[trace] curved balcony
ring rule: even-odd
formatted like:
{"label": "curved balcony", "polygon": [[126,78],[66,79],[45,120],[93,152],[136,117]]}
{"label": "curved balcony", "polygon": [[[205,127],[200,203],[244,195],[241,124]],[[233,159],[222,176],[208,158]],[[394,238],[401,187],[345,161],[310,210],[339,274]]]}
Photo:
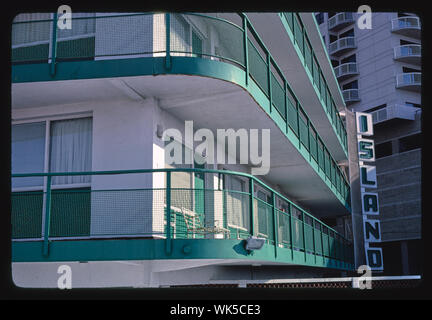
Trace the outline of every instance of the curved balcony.
{"label": "curved balcony", "polygon": [[418,112],[422,109],[415,107],[399,104],[394,104],[396,105],[391,105],[381,109],[371,112],[373,121],[374,125],[375,124],[395,119],[411,120],[411,121],[415,120],[415,116],[417,112]]}
{"label": "curved balcony", "polygon": [[409,90],[410,91],[421,92],[421,73],[419,72],[413,72],[411,73],[402,73],[397,75],[396,78],[396,88],[401,89]]}
{"label": "curved balcony", "polygon": [[[169,259],[237,259],[241,261],[261,260],[275,262],[347,269],[352,268],[352,247],[350,242],[334,230],[255,177],[244,173],[221,170],[191,169],[145,169],[139,170],[49,173],[12,174],[12,185],[29,185],[29,178],[44,177],[46,182],[39,185],[39,190],[25,191],[12,191],[12,223],[13,255],[15,261],[38,260],[51,261],[136,260]],[[86,188],[56,188],[58,181],[55,177],[90,176],[91,186]],[[245,247],[245,240],[252,235],[264,239],[264,246],[254,252],[253,258]],[[201,179],[201,184],[192,183],[193,179]],[[190,183],[185,185],[185,177],[190,179]],[[261,193],[267,197],[257,197]],[[142,181],[138,188],[137,181]],[[154,188],[155,183],[161,187]]]}
{"label": "curved balcony", "polygon": [[342,91],[343,96],[346,104],[349,105],[356,102],[360,101],[359,92],[359,90],[357,89],[347,89]]}
{"label": "curved balcony", "polygon": [[356,48],[356,42],[354,37],[345,37],[332,42],[329,46],[329,51],[330,55],[340,55],[349,51]]}
{"label": "curved balcony", "polygon": [[358,70],[357,63],[353,62],[348,62],[350,63],[345,63],[338,66],[334,68],[334,70],[336,77],[339,81],[345,80],[350,77],[359,74]]}
{"label": "curved balcony", "polygon": [[421,61],[421,45],[416,45],[411,44],[407,45],[404,45],[398,46],[394,48],[394,59],[398,61],[403,62],[419,65],[420,65]]}
{"label": "curved balcony", "polygon": [[[98,82],[97,86],[105,96],[113,91],[108,78],[122,78],[131,86],[155,96],[163,95],[171,103],[185,86],[197,96],[197,101],[203,101],[198,84],[203,89],[211,87],[214,83],[232,86],[230,90],[238,90],[242,95],[246,93],[248,100],[241,106],[245,108],[258,108],[255,120],[264,114],[286,141],[288,148],[294,148],[296,155],[306,160],[308,174],[327,186],[331,197],[335,196],[337,205],[329,211],[336,215],[336,209],[345,212],[349,207],[349,201],[341,191],[333,176],[319,159],[320,153],[333,155],[325,144],[330,144],[314,129],[314,125],[298,100],[294,95],[276,62],[245,16],[241,16],[247,28],[219,18],[197,14],[147,14],[107,16],[73,19],[72,24],[77,27],[73,38],[59,30],[59,34],[52,37],[58,48],[45,57],[45,63],[40,63],[40,52],[31,46],[35,43],[27,41],[26,55],[12,54],[12,77],[16,95],[24,95],[29,92],[27,85],[31,84],[38,87],[37,93],[40,98],[51,97],[50,92],[64,80],[86,80],[79,83],[86,89],[86,81]],[[238,118],[233,118],[234,109],[229,108],[230,103],[235,104],[233,99],[222,107],[212,109],[211,113],[230,114],[232,122],[238,124],[245,120],[243,111],[238,113]],[[215,128],[223,128],[227,123],[222,117],[209,117],[198,107],[193,119],[208,122],[210,118]],[[298,198],[306,198],[310,193],[310,186],[305,185],[302,189],[297,186]],[[288,179],[282,178],[281,170],[288,176],[290,171],[281,167],[273,175],[287,184]],[[346,146],[346,129],[342,126],[339,133]],[[77,97],[69,86],[61,86],[62,90],[70,90],[67,97]],[[175,110],[182,113],[185,119],[190,119],[185,108]],[[127,94],[137,96],[136,92],[122,85]],[[307,117],[305,121],[297,120],[300,113]],[[298,184],[292,174],[289,183]],[[123,30],[122,37],[118,36],[119,25]],[[185,77],[181,84],[177,82],[180,75]],[[343,172],[336,167],[336,172],[341,176]],[[22,31],[33,29],[26,27]],[[19,31],[18,24],[14,30]],[[207,86],[206,81],[213,83]],[[307,204],[311,209],[313,204]],[[36,23],[31,21],[26,24]]]}
{"label": "curved balcony", "polygon": [[392,27],[392,32],[406,36],[415,38],[420,39],[421,35],[421,28],[420,21],[419,17],[409,16],[405,17],[402,17],[396,18],[391,21]]}
{"label": "curved balcony", "polygon": [[355,21],[354,17],[352,12],[340,12],[335,15],[328,20],[328,30],[331,31],[337,31],[345,27],[354,23]]}

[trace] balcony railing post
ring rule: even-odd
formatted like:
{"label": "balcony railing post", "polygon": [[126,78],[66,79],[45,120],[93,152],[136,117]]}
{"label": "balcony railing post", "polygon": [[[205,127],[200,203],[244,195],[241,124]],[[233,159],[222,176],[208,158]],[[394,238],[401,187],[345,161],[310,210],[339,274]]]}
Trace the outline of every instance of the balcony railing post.
{"label": "balcony railing post", "polygon": [[320,228],[321,244],[321,250],[323,261],[324,264],[325,262],[325,253],[324,249],[323,232],[323,226],[321,222],[320,223]]}
{"label": "balcony railing post", "polygon": [[250,200],[250,231],[251,235],[253,235],[255,234],[254,221],[254,182],[252,178],[249,178],[249,182]]}
{"label": "balcony railing post", "polygon": [[165,15],[165,24],[166,42],[166,51],[165,64],[165,68],[169,70],[171,67],[170,45],[170,15],[171,14],[167,13]]}
{"label": "balcony railing post", "polygon": [[54,13],[53,16],[52,36],[51,47],[51,57],[50,72],[51,76],[54,76],[56,71],[56,64],[57,44],[57,19],[58,21],[57,13]]}
{"label": "balcony railing post", "polygon": [[278,235],[277,231],[278,229],[277,220],[276,201],[276,196],[274,192],[272,192],[272,197],[273,215],[273,224],[274,238],[275,254],[275,258],[277,258],[278,240]]}
{"label": "balcony railing post", "polygon": [[248,54],[248,39],[247,32],[248,28],[246,16],[243,13],[242,15],[243,28],[244,40],[244,48],[245,68],[245,85],[248,86],[249,74]]}
{"label": "balcony railing post", "polygon": [[303,241],[304,255],[305,261],[307,261],[307,257],[306,242],[306,232],[305,223],[306,225],[305,219],[305,215],[303,211],[302,212],[302,223],[303,237]]}
{"label": "balcony railing post", "polygon": [[288,100],[287,102],[288,97],[287,90],[288,90],[287,86],[287,82],[285,78],[285,77],[283,78],[284,84],[284,101],[285,105],[284,103],[286,126],[286,133],[288,133],[289,122],[288,121]]}
{"label": "balcony railing post", "polygon": [[268,83],[268,95],[269,99],[270,115],[272,111],[272,98],[271,75],[271,58],[270,53],[267,49],[266,51],[267,70],[267,75],[268,75],[267,79]]}
{"label": "balcony railing post", "polygon": [[312,230],[313,244],[314,260],[316,264],[316,251],[315,234],[315,221],[316,220],[312,219]]}
{"label": "balcony railing post", "polygon": [[289,234],[290,236],[291,254],[292,260],[294,260],[294,251],[293,234],[293,226],[292,211],[291,204],[288,205],[288,210],[290,226]]}
{"label": "balcony railing post", "polygon": [[49,240],[51,213],[51,177],[49,174],[47,177],[47,186],[45,199],[45,203],[44,232],[43,254],[43,255],[48,257],[49,253]]}
{"label": "balcony railing post", "polygon": [[171,254],[171,248],[172,250],[171,241],[172,237],[171,232],[171,171],[167,171],[166,174],[166,223],[167,227],[166,232],[166,252],[167,254]]}

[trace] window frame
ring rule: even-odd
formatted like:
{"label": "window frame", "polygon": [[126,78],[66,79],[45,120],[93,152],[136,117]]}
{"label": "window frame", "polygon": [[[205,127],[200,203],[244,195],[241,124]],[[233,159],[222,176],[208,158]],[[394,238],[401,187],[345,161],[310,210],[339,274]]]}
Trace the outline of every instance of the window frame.
{"label": "window frame", "polygon": [[[51,123],[55,121],[68,120],[80,119],[85,118],[91,118],[93,122],[93,119],[93,112],[85,112],[80,114],[70,115],[54,115],[37,117],[22,119],[17,119],[12,121],[11,126],[16,125],[22,124],[39,123],[45,123],[45,138],[44,161],[44,166],[43,173],[49,173],[50,159],[51,135]],[[41,186],[21,187],[11,188],[11,192],[41,191],[46,192],[47,190],[47,176],[43,177],[43,182]],[[51,190],[60,189],[67,189],[80,188],[91,187],[91,182],[86,183],[58,184],[51,184]],[[92,141],[93,139],[93,133],[92,131]],[[93,129],[93,123],[92,124]]]}

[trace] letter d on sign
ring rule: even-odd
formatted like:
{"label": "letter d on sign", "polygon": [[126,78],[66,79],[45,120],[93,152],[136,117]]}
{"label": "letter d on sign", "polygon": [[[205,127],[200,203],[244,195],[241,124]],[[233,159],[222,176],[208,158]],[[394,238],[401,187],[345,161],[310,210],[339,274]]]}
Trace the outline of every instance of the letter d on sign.
{"label": "letter d on sign", "polygon": [[60,290],[61,289],[72,289],[72,274],[71,267],[67,265],[60,265],[58,268],[57,273],[62,275],[58,278],[57,285]]}

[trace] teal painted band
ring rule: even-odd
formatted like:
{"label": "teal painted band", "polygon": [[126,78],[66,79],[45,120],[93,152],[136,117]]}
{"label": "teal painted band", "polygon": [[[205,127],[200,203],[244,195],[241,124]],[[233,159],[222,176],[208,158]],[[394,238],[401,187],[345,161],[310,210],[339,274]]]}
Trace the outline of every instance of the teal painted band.
{"label": "teal painted band", "polygon": [[[273,244],[265,244],[261,250],[255,250],[253,256],[247,253],[244,246],[244,240],[234,239],[172,239],[172,253],[168,256],[164,249],[166,242],[162,239],[96,239],[94,240],[53,241],[50,246],[50,255],[46,257],[41,254],[42,241],[12,242],[12,262],[49,262],[72,261],[111,261],[134,260],[211,259],[221,259],[221,264],[227,259],[239,259],[250,262],[259,261],[275,262],[345,270],[353,270],[354,267],[352,261],[340,261],[330,258],[323,258],[316,262],[310,252],[305,260],[303,251],[293,251],[287,248],[278,248],[278,254],[275,259]],[[184,246],[190,247],[187,253],[183,251]]]}

